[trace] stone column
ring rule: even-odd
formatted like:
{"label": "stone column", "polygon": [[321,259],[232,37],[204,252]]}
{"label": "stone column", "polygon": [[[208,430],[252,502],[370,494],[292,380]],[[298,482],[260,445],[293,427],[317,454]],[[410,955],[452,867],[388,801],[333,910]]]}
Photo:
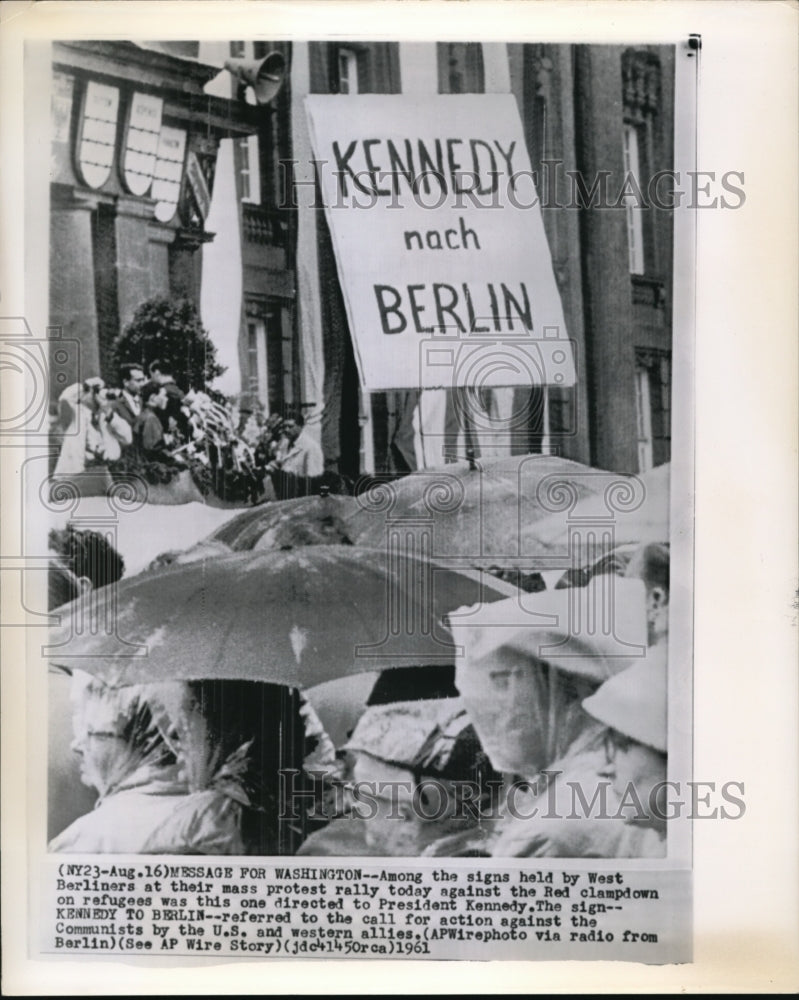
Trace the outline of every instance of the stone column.
{"label": "stone column", "polygon": [[62,384],[53,384],[52,390],[56,397],[65,386],[100,373],[100,362],[95,285],[95,267],[92,230],[93,214],[97,207],[97,198],[76,195],[59,196],[54,192],[52,200],[50,231],[50,325],[62,329],[62,340],[77,340],[80,346],[79,355],[69,351],[70,359],[65,368],[61,366],[68,379]]}
{"label": "stone column", "polygon": [[580,209],[586,328],[590,430],[593,464],[609,470],[632,473],[638,471],[632,290],[628,261],[627,223],[624,205],[609,207],[616,201],[624,178],[621,48],[604,46],[577,46],[575,50],[575,105],[577,166],[587,189],[607,171],[607,194],[602,207]]}
{"label": "stone column", "polygon": [[169,278],[171,295],[176,298],[185,298],[192,302],[199,312],[200,308],[200,291],[202,276],[202,258],[201,247],[213,239],[213,234],[197,231],[179,231],[170,249],[170,271]]}
{"label": "stone column", "polygon": [[115,229],[116,241],[117,297],[120,330],[124,330],[141,304],[150,298],[150,260],[148,228],[153,216],[153,203],[148,199],[120,199],[118,203]]}

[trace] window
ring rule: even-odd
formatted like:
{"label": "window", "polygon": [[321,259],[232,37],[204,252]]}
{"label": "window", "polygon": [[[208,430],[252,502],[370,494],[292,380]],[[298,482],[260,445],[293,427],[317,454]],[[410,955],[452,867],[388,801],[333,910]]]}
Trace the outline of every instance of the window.
{"label": "window", "polygon": [[[644,250],[642,216],[642,207],[636,194],[629,190],[624,196],[627,223],[629,266],[630,274],[644,274]],[[637,125],[625,123],[623,132],[624,146],[624,166],[625,184],[627,178],[633,178],[635,189],[640,189],[641,171],[639,149],[639,131]]]}
{"label": "window", "polygon": [[250,319],[247,323],[247,380],[248,392],[254,397],[262,401],[266,390],[265,379],[260,377],[260,371],[258,345],[259,340],[265,336],[263,322]]}
{"label": "window", "polygon": [[657,241],[652,213],[644,211],[641,201],[641,192],[645,190],[652,176],[653,163],[661,163],[656,146],[656,137],[659,131],[658,121],[661,98],[661,68],[657,54],[647,49],[628,49],[622,55],[624,187],[624,204],[626,209],[629,253],[629,270],[632,275],[650,274],[661,264],[662,250]]}
{"label": "window", "polygon": [[250,395],[258,399],[269,413],[283,412],[284,405],[293,399],[291,376],[294,369],[292,353],[292,322],[288,307],[281,300],[249,298],[245,302],[245,330],[244,347],[246,354],[243,374]]}
{"label": "window", "polygon": [[353,49],[340,47],[337,52],[338,93],[343,94],[350,94],[355,95],[359,94],[358,75],[358,59],[357,54]]}
{"label": "window", "polygon": [[237,162],[238,166],[240,200],[245,203],[260,205],[261,201],[259,162],[259,148],[257,135],[250,136],[237,140],[238,150]]}
{"label": "window", "polygon": [[653,467],[651,405],[649,387],[649,370],[645,367],[637,366],[635,374],[637,425],[638,449],[638,463],[640,472],[645,472]]}
{"label": "window", "polygon": [[641,348],[636,350],[636,404],[638,431],[639,471],[643,472],[670,460],[671,392],[671,356],[669,351],[657,349]]}

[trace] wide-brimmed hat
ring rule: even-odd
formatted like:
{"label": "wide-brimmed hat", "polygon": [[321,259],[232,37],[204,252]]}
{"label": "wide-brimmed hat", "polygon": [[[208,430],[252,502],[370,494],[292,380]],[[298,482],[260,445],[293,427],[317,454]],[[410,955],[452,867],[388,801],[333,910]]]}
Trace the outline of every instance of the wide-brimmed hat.
{"label": "wide-brimmed hat", "polygon": [[667,668],[666,657],[662,647],[652,647],[650,656],[611,678],[593,694],[581,702],[585,711],[607,726],[637,741],[663,753],[667,753]]}
{"label": "wide-brimmed hat", "polygon": [[640,580],[604,576],[591,581],[587,587],[550,590],[457,610],[447,619],[460,650],[459,664],[475,668],[494,668],[501,658],[518,659],[519,655],[548,663],[557,670],[601,683],[646,655],[645,587]]}

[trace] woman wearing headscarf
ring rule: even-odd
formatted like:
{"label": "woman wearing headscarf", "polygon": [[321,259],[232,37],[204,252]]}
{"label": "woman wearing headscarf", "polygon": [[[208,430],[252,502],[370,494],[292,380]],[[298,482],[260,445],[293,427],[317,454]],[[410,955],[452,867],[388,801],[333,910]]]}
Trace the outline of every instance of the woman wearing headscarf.
{"label": "woman wearing headscarf", "polygon": [[266,856],[293,854],[313,824],[284,797],[289,788],[297,801],[307,805],[302,793],[307,789],[302,767],[312,742],[305,726],[309,710],[298,691],[278,684],[231,680],[206,680],[165,683],[151,686],[149,693],[161,732],[176,755],[190,792],[155,834],[163,853],[250,855]]}
{"label": "woman wearing headscarf", "polygon": [[350,761],[345,787],[351,796],[339,815],[326,828],[310,836],[298,853],[308,856],[381,856],[412,857],[421,855],[429,845],[445,835],[462,834],[480,822],[483,810],[490,806],[492,794],[500,785],[500,777],[491,767],[459,698],[447,698],[394,701],[367,707],[343,749]]}
{"label": "woman wearing headscarf", "polygon": [[491,763],[505,775],[507,795],[500,820],[493,824],[481,824],[475,835],[458,843],[452,839],[435,844],[428,852],[439,856],[473,854],[498,856],[615,857],[645,856],[646,846],[635,830],[612,817],[616,800],[608,782],[604,782],[599,801],[602,817],[592,815],[590,806],[601,782],[598,773],[604,759],[603,727],[586,714],[581,704],[601,683],[646,655],[646,621],[643,583],[607,576],[592,581],[587,587],[553,590],[457,612],[450,617],[455,640],[465,650],[456,668],[456,683]]}
{"label": "woman wearing headscarf", "polygon": [[157,853],[149,847],[154,832],[186,796],[187,788],[180,778],[175,758],[157,729],[142,687],[113,688],[77,670],[72,680],[73,721],[74,737],[72,748],[79,755],[81,781],[99,793],[94,809],[73,822],[50,842],[49,849],[56,852],[83,853]]}

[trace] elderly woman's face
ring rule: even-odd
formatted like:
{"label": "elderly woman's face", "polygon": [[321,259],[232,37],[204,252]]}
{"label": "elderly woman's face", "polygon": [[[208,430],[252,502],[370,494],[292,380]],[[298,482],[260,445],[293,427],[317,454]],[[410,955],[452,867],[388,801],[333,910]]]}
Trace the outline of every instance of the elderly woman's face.
{"label": "elderly woman's face", "polygon": [[124,738],[117,732],[111,714],[94,711],[83,715],[76,719],[71,749],[79,756],[80,777],[83,784],[96,789],[102,797],[119,778],[127,760],[126,744]]}
{"label": "elderly woman's face", "polygon": [[546,727],[545,710],[542,699],[544,665],[539,661],[526,657],[515,657],[504,655],[492,664],[483,663],[476,667],[467,663],[457,667],[456,684],[483,746],[496,770],[532,776],[546,764]]}

